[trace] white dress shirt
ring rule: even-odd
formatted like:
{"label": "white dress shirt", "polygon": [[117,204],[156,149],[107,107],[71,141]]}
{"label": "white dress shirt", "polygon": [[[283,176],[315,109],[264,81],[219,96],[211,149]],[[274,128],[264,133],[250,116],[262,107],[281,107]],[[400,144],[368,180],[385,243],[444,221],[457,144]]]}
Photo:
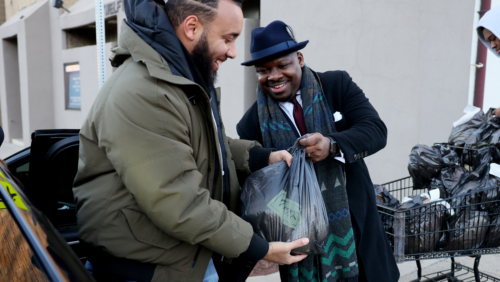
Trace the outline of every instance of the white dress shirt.
{"label": "white dress shirt", "polygon": [[[300,132],[296,124],[293,116],[293,112],[294,104],[291,102],[279,102],[279,105],[281,108],[286,114],[292,122],[294,126],[299,134],[300,136]],[[335,159],[345,164],[345,160],[343,152],[340,149],[339,152],[342,155],[338,157],[335,157]],[[302,108],[301,90],[299,90],[296,95],[296,99],[297,101],[300,105]]]}

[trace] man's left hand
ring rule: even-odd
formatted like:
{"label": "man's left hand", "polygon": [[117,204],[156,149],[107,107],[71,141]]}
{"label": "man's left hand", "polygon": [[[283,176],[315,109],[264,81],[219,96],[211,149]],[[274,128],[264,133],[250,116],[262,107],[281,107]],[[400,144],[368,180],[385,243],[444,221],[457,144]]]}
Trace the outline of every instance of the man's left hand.
{"label": "man's left hand", "polygon": [[330,145],[331,141],[329,137],[325,137],[320,133],[313,133],[307,138],[299,140],[299,145],[306,147],[306,157],[310,156],[311,160],[315,163],[323,160],[330,155]]}

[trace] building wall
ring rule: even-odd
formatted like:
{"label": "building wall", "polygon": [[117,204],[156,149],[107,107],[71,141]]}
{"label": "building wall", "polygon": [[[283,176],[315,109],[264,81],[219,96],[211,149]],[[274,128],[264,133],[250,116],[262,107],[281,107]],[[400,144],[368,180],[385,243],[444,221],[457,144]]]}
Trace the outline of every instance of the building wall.
{"label": "building wall", "polygon": [[350,0],[326,1],[274,0],[261,2],[261,25],[266,25],[277,18],[291,25],[299,41],[309,39],[310,43],[303,51],[306,63],[316,71],[337,70],[346,70],[363,90],[388,127],[388,144],[384,150],[365,159],[374,183],[381,183],[408,176],[407,168],[408,156],[412,147],[419,143],[431,145],[435,142],[446,142],[454,120],[458,119],[467,103],[473,14],[475,1],[465,0],[421,1],[405,0],[354,1]]}
{"label": "building wall", "polygon": [[246,61],[251,59],[249,48],[251,40],[251,32],[254,28],[259,26],[259,21],[252,19],[245,19],[242,33],[236,41],[237,56],[234,60],[229,59],[222,64],[218,72],[218,81],[215,87],[221,87],[221,113],[227,135],[233,138],[239,138],[236,129],[236,125],[246,111],[256,99],[256,92],[257,84],[253,68],[249,68],[241,66],[241,62]]}
{"label": "building wall", "polygon": [[6,7],[5,3],[6,1],[10,1],[8,0],[0,0],[0,24],[1,24],[6,21],[6,16],[5,5]]}
{"label": "building wall", "polygon": [[8,19],[15,14],[20,10],[29,6],[41,0],[4,0],[5,2],[5,13],[6,19]]}

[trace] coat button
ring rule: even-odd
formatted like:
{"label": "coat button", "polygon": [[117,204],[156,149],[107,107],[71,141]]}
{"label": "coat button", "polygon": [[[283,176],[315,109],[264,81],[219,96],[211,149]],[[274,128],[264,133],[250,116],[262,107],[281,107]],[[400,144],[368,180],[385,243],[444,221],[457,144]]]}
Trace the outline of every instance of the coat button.
{"label": "coat button", "polygon": [[354,156],[355,161],[356,160],[358,159],[358,155],[356,153]]}

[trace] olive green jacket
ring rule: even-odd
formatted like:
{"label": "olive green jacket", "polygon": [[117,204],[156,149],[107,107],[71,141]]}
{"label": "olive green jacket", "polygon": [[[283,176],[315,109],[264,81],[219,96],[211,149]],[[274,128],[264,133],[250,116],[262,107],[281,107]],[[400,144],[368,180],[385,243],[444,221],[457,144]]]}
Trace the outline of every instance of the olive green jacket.
{"label": "olive green jacket", "polygon": [[[202,281],[213,251],[230,258],[237,257],[248,248],[253,232],[252,226],[232,212],[238,210],[240,190],[236,174],[250,174],[248,163],[250,149],[260,144],[254,142],[224,138],[230,171],[231,205],[228,209],[222,202],[222,175],[218,176],[214,185],[214,171],[222,172],[222,167],[214,169],[216,162],[222,164],[216,129],[212,116],[209,97],[200,86],[183,77],[172,75],[167,62],[129,27],[124,22],[119,44],[113,51],[111,61],[116,65],[121,64],[102,87],[81,129],[78,171],[73,190],[76,202],[80,239],[102,249],[115,256],[158,265],[154,275],[154,281]],[[197,95],[196,105],[188,98]]]}

